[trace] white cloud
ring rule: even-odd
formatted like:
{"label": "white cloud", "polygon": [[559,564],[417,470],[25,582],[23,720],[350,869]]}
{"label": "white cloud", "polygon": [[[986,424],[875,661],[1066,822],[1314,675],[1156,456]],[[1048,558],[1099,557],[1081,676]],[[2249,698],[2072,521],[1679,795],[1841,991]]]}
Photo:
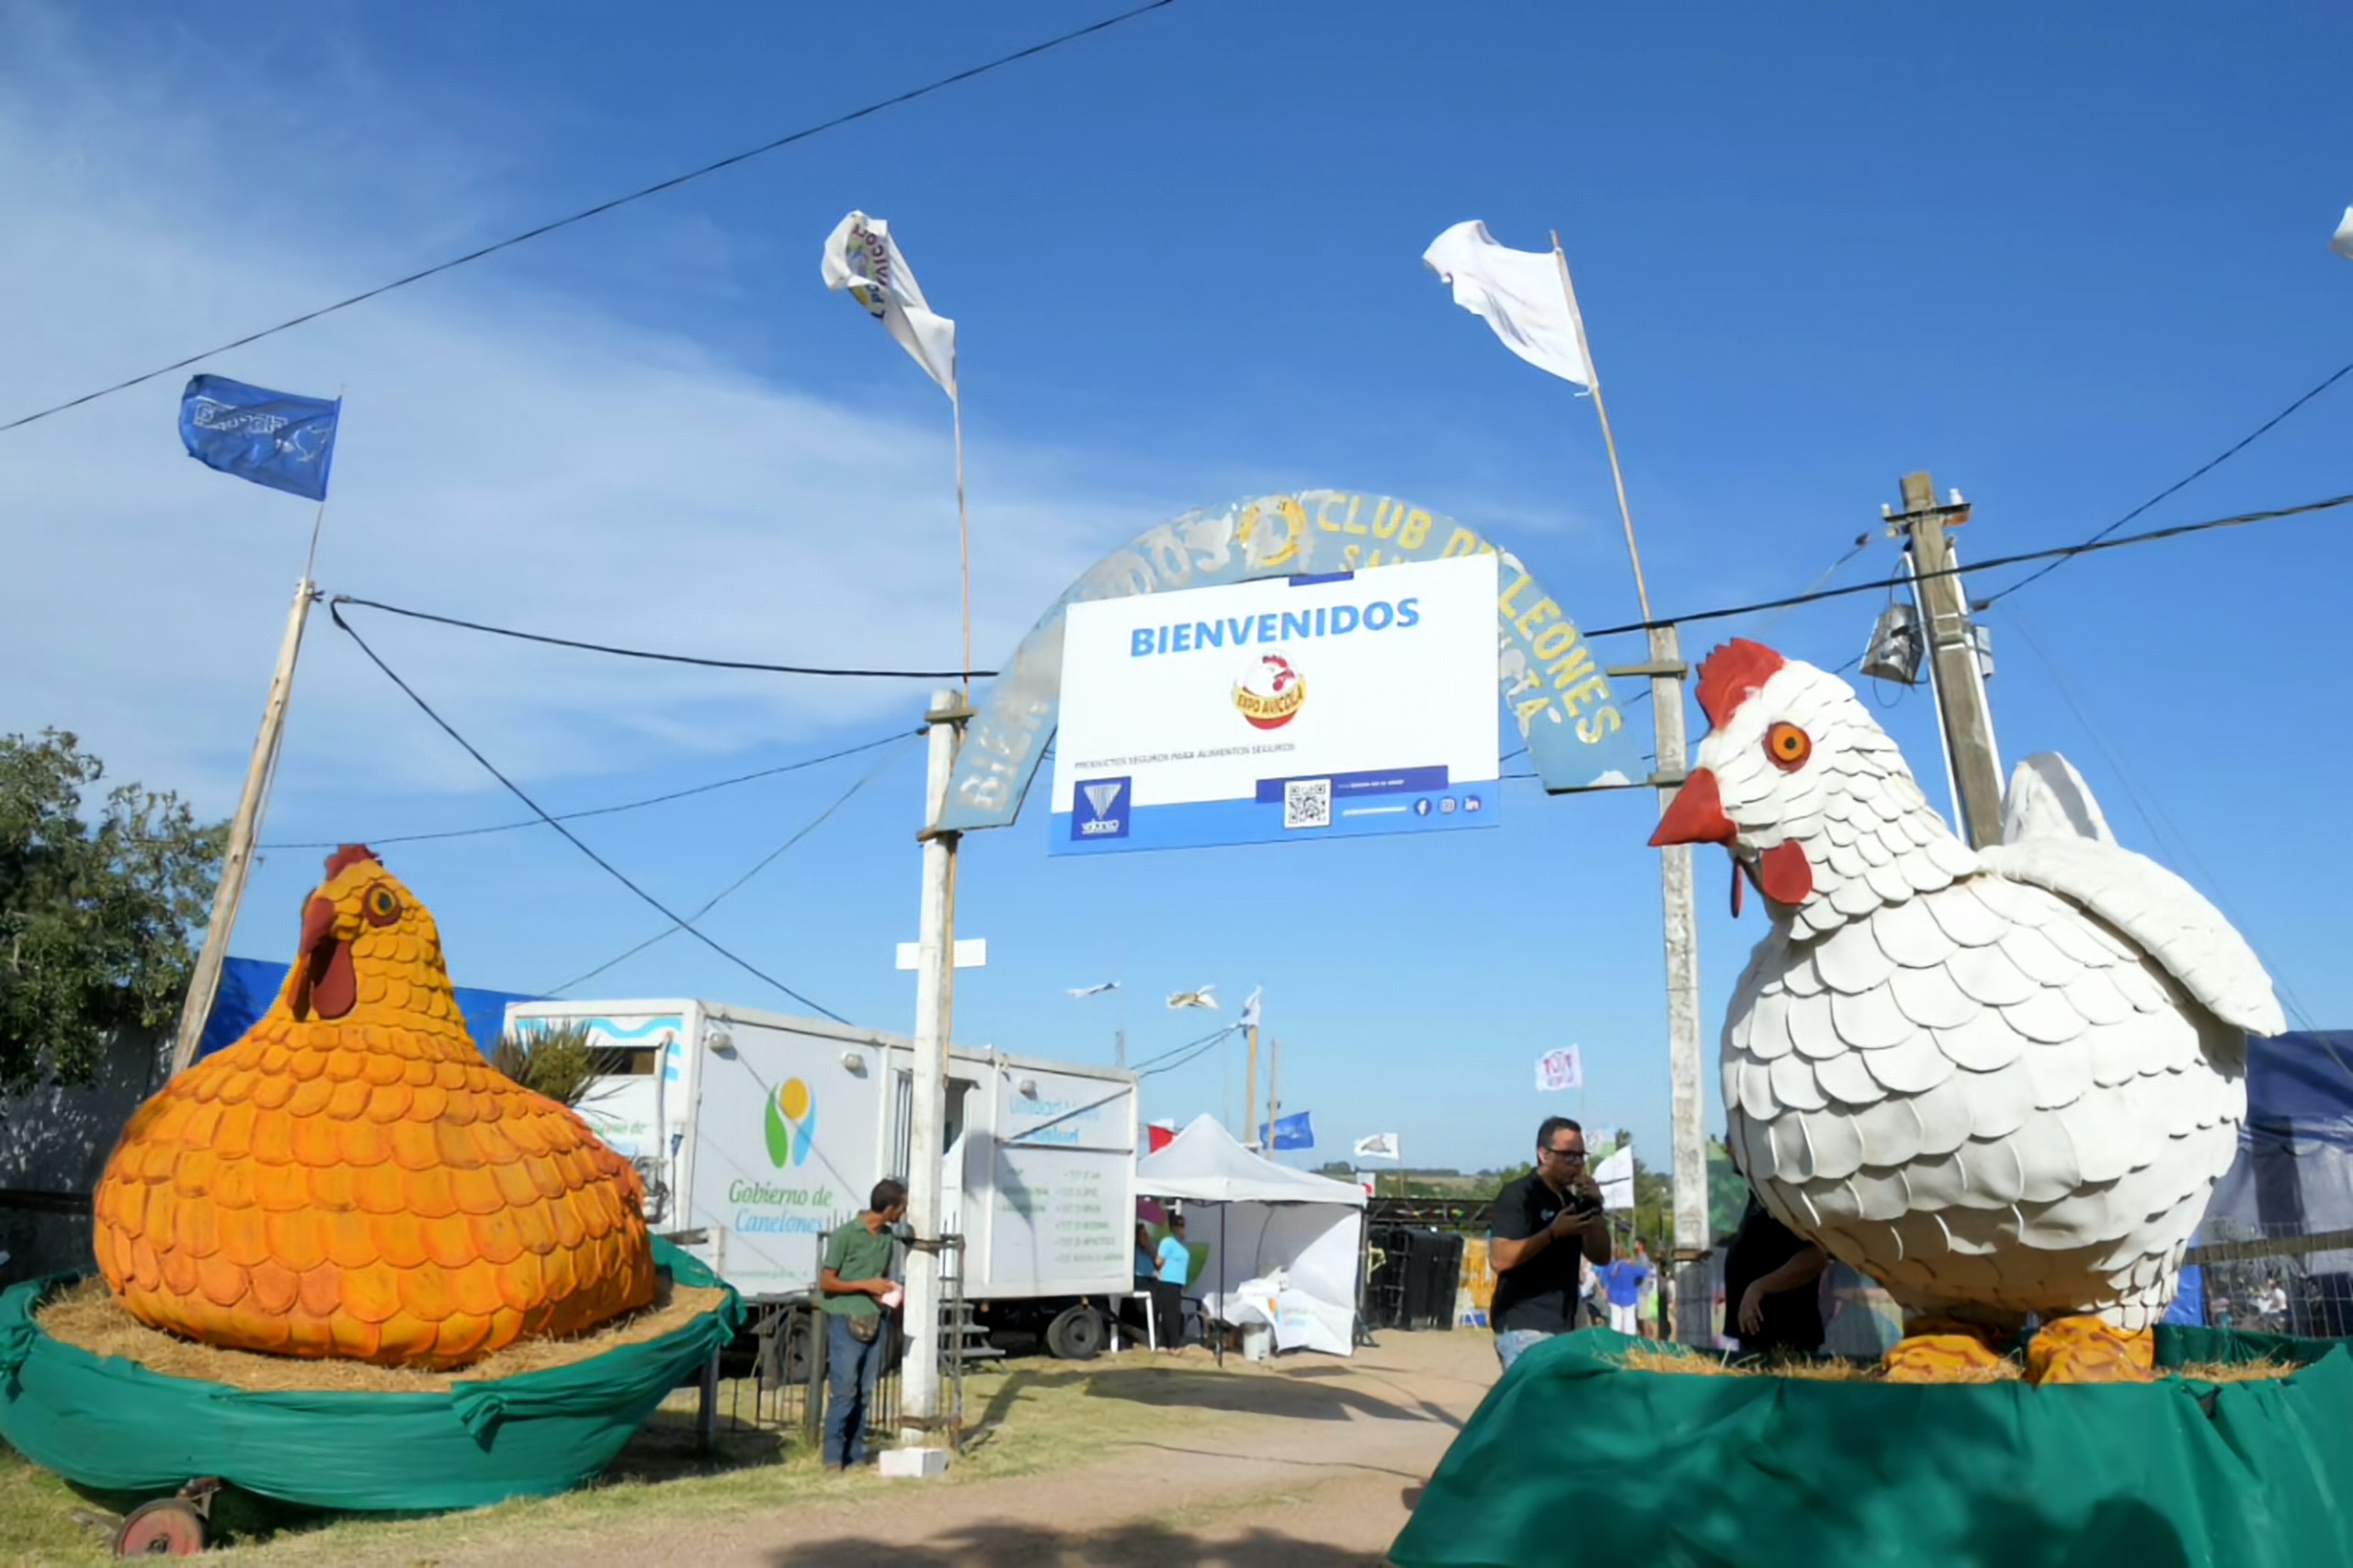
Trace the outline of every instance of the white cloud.
{"label": "white cloud", "polygon": [[[959,656],[956,530],[946,403],[916,403],[908,418],[851,410],[750,375],[690,340],[634,326],[584,302],[502,286],[495,264],[330,317],[204,367],[269,385],[348,398],[318,578],[330,590],[574,637],[756,660],[947,667]],[[0,730],[74,727],[121,774],[184,787],[212,811],[232,802],[313,515],[307,503],[205,471],[180,453],[174,429],[180,373],[0,437],[0,549],[7,564]],[[336,148],[338,185],[365,190],[381,163],[382,206],[367,223],[311,222],[299,173],[257,188],[251,148],[129,87],[98,94],[63,40],[43,34],[51,93],[0,92],[0,187],[11,192],[0,249],[0,419],[350,290],[415,242],[408,209],[467,181],[417,171],[415,149]],[[501,763],[525,778],[614,770],[683,753],[720,753],[823,728],[912,718],[923,687],[691,671],[532,648],[351,612],[370,642]],[[974,661],[992,664],[1088,560],[1171,507],[1118,496],[1065,455],[975,447]],[[478,789],[483,781],[320,616],[312,622],[279,797],[347,788]],[[899,351],[876,331],[870,353],[895,366]]]}

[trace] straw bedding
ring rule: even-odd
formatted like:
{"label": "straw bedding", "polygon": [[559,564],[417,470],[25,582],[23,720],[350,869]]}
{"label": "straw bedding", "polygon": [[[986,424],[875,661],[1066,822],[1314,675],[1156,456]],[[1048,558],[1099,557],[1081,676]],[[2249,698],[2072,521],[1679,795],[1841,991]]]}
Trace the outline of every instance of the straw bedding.
{"label": "straw bedding", "polygon": [[[1714,1358],[1643,1346],[1627,1349],[1618,1359],[1628,1370],[1688,1376],[1743,1377],[1773,1376],[1800,1381],[1883,1381],[1881,1368],[1870,1363],[1795,1361],[1767,1363],[1732,1363]],[[2269,1359],[2246,1363],[2201,1363],[2160,1369],[2160,1378],[2197,1382],[2229,1383],[2276,1380],[2290,1376],[2301,1369],[2291,1364]],[[1962,1381],[2016,1381],[2022,1374],[2018,1363],[2006,1361]]]}
{"label": "straw bedding", "polygon": [[456,1383],[489,1381],[574,1364],[619,1347],[651,1341],[675,1331],[718,1306],[727,1295],[723,1289],[681,1286],[661,1272],[653,1302],[572,1339],[523,1341],[470,1366],[449,1372],[429,1372],[340,1360],[300,1359],[204,1346],[150,1327],[135,1319],[117,1301],[102,1279],[89,1278],[52,1297],[37,1313],[37,1324],[52,1338],[94,1354],[130,1360],[161,1375],[218,1383],[253,1392],[336,1392],[390,1393],[445,1392]]}

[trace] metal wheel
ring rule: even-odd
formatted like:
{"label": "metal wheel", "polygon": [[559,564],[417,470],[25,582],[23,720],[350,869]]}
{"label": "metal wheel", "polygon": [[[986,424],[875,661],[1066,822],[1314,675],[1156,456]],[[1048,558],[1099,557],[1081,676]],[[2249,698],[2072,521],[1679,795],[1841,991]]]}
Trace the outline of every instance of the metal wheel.
{"label": "metal wheel", "polygon": [[1101,1353],[1107,1342],[1108,1326],[1101,1313],[1091,1305],[1080,1304],[1066,1310],[1050,1323],[1045,1337],[1048,1350],[1056,1358],[1081,1361],[1094,1358]]}
{"label": "metal wheel", "polygon": [[127,1516],[114,1539],[113,1551],[117,1558],[190,1556],[203,1552],[206,1542],[206,1521],[195,1504],[176,1497],[152,1501],[139,1506]]}

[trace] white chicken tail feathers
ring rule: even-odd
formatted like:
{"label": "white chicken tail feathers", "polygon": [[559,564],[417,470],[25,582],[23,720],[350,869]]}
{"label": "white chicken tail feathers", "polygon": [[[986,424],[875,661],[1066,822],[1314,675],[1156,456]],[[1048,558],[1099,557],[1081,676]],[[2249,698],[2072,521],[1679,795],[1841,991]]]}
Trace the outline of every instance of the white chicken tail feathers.
{"label": "white chicken tail feathers", "polygon": [[1979,850],[1984,868],[2000,877],[2038,886],[2075,903],[2112,926],[2175,979],[2188,994],[2225,1024],[2256,1035],[2285,1033],[2287,1023],[2266,970],[2247,942],[2212,904],[2186,881],[2146,858],[2109,842],[2080,836],[2035,836]]}
{"label": "white chicken tail feathers", "polygon": [[2014,771],[2003,807],[2002,836],[2004,842],[2013,844],[2032,838],[2076,838],[2113,845],[2117,842],[2091,790],[2078,771],[2058,753],[2033,754],[2021,761]]}

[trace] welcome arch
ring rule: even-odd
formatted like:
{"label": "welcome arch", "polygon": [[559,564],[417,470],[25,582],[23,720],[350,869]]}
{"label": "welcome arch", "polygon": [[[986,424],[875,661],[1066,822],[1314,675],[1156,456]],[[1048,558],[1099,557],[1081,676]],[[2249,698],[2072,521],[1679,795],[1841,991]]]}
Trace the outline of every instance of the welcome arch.
{"label": "welcome arch", "polygon": [[1464,524],[1393,497],[1336,489],[1263,496],[1190,513],[1156,526],[1090,567],[1041,616],[983,699],[961,749],[938,828],[967,831],[1011,825],[1058,724],[1064,613],[1072,603],[1295,575],[1333,574],[1483,552],[1498,556],[1499,697],[1548,792],[1617,787],[1641,782],[1648,773],[1609,682],[1568,613],[1516,556]]}

